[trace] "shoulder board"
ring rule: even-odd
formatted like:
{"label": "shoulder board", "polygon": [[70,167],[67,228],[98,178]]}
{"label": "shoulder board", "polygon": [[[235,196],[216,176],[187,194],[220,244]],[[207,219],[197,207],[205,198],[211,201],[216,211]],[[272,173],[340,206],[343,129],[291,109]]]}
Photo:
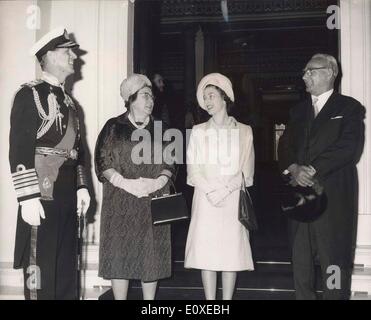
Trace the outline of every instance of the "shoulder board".
{"label": "shoulder board", "polygon": [[21,87],[25,87],[26,86],[31,88],[43,82],[44,81],[40,79],[36,79],[36,80],[31,81],[27,83],[22,84]]}

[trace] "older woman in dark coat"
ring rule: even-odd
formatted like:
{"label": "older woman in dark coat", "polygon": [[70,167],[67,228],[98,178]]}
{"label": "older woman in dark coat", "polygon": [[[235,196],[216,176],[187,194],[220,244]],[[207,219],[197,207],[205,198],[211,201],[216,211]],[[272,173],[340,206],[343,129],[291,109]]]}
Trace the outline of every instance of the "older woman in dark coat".
{"label": "older woman in dark coat", "polygon": [[[99,276],[111,280],[115,299],[126,299],[129,279],[138,279],[142,280],[143,295],[144,299],[154,299],[158,280],[171,276],[171,257],[170,226],[153,226],[151,218],[151,197],[162,194],[168,190],[168,183],[174,174],[174,166],[163,162],[154,161],[154,150],[162,150],[163,142],[155,138],[154,131],[155,123],[151,115],[153,107],[153,99],[150,81],[145,75],[134,74],[123,81],[121,85],[121,95],[125,102],[125,107],[129,110],[117,117],[108,120],[98,137],[95,152],[95,167],[98,178],[103,184],[103,200],[101,216]],[[134,135],[148,137],[139,142]]]}

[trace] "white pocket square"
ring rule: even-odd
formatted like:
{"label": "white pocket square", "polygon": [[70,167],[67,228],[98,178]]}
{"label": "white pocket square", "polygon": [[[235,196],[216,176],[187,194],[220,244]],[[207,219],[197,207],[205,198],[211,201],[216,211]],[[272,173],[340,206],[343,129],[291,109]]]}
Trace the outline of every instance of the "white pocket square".
{"label": "white pocket square", "polygon": [[342,116],[337,116],[329,118],[332,120],[336,119],[340,119],[344,117]]}

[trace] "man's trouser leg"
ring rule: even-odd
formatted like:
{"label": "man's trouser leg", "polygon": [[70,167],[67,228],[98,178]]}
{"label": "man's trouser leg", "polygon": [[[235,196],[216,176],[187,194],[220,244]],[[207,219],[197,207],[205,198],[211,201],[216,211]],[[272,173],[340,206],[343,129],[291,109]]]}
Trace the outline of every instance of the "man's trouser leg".
{"label": "man's trouser leg", "polygon": [[25,295],[26,299],[48,300],[55,299],[56,258],[57,248],[58,220],[58,211],[55,206],[54,201],[42,201],[45,214],[45,219],[41,219],[41,223],[39,227],[31,227],[30,242],[24,258],[25,260],[24,274],[25,278]]}
{"label": "man's trouser leg", "polygon": [[58,204],[60,207],[61,212],[59,224],[59,229],[57,245],[56,279],[56,299],[61,300],[73,300],[78,298],[78,281],[77,277],[78,273],[77,266],[77,225],[76,202],[74,199],[67,199],[70,201],[62,200],[57,200]]}
{"label": "man's trouser leg", "polygon": [[[330,245],[329,232],[324,231],[320,232],[315,226],[312,231],[315,235],[315,238],[318,255],[321,268],[322,279],[323,297],[324,300],[346,300],[350,298],[351,275],[352,270],[349,262],[345,265],[342,260],[346,260],[344,258],[340,259],[334,256],[333,249]],[[348,249],[344,248],[344,257],[351,256],[350,248]]]}
{"label": "man's trouser leg", "polygon": [[[77,233],[76,201],[73,199],[59,199],[52,201],[42,201],[46,218],[41,220],[41,225],[31,231],[31,243],[25,259],[29,262],[24,269],[25,283],[25,299],[49,300],[54,299],[62,300],[67,299],[77,299]],[[36,263],[32,262],[32,256],[36,251]],[[32,239],[36,236],[36,246]]]}
{"label": "man's trouser leg", "polygon": [[292,254],[292,258],[294,278],[294,282],[296,293],[296,298],[299,300],[312,300],[316,299],[315,288],[315,274],[310,229],[309,224],[303,223],[299,223],[296,233],[294,237]]}

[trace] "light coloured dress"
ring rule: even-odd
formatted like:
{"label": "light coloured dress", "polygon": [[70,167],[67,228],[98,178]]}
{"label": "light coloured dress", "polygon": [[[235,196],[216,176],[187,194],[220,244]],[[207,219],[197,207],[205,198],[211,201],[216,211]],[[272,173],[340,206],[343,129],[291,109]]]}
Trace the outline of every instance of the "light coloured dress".
{"label": "light coloured dress", "polygon": [[[222,128],[216,126],[212,118],[208,121],[193,127],[187,150],[187,184],[195,187],[192,206],[192,216],[186,244],[185,259],[185,268],[192,268],[216,271],[231,271],[254,270],[248,231],[238,220],[239,192],[242,180],[241,170],[244,175],[247,186],[251,186],[253,182],[254,168],[254,158],[253,137],[251,127],[238,122],[233,117],[229,117],[228,125]],[[215,207],[206,198],[205,194],[222,185],[234,190],[224,201],[221,207]]]}

